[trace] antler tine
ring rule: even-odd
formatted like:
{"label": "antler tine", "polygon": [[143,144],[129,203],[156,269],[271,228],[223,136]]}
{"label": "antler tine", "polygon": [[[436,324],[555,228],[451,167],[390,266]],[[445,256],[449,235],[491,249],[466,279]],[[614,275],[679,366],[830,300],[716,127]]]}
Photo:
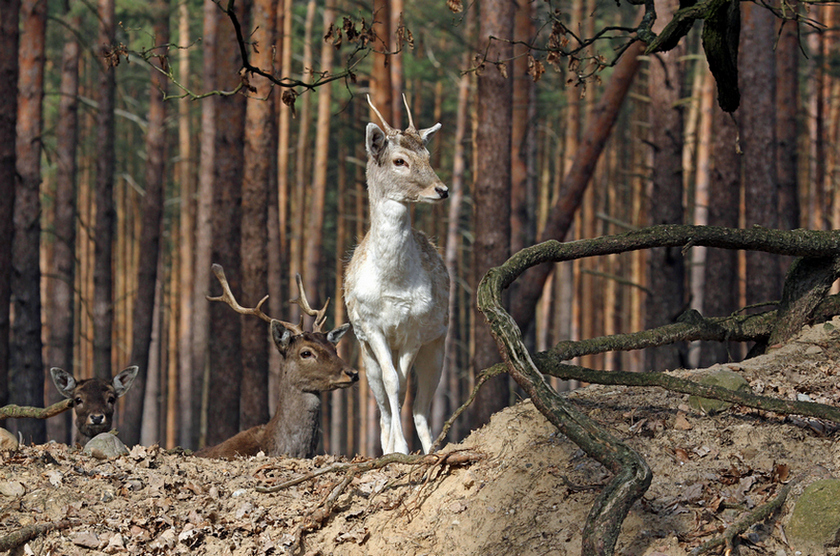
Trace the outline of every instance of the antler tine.
{"label": "antler tine", "polygon": [[414,124],[412,115],[410,107],[409,107],[405,93],[403,93],[402,96],[403,102],[406,109],[407,117],[408,117],[409,125],[407,131],[415,132],[417,131]]}
{"label": "antler tine", "polygon": [[[235,311],[240,314],[256,316],[267,322],[277,321],[279,319],[274,319],[266,314],[261,309],[262,305],[268,300],[269,294],[263,297],[254,308],[247,308],[240,305],[236,300],[232,292],[222,266],[218,264],[213,264],[211,268],[214,274],[222,286],[223,294],[215,297],[205,296],[210,301],[218,301],[226,303]],[[291,330],[296,334],[302,333],[302,328],[297,325],[283,321],[278,321]]]}
{"label": "antler tine", "polygon": [[370,95],[366,95],[367,101],[371,108],[375,113],[378,117],[385,128],[386,133],[390,134],[396,131],[395,129],[391,127],[371,101]]}
{"label": "antler tine", "polygon": [[326,319],[326,311],[330,301],[328,297],[322,309],[315,311],[317,310],[312,309],[308,301],[300,274],[296,274],[296,281],[298,288],[299,296],[291,302],[299,305],[306,314],[315,317],[313,325],[313,332],[321,332]]}

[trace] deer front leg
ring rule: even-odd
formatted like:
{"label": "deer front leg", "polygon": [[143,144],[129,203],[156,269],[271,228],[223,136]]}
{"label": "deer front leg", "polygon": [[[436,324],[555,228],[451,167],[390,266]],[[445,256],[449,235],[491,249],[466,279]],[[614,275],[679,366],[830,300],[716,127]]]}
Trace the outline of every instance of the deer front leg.
{"label": "deer front leg", "polygon": [[433,440],[429,422],[431,403],[440,380],[445,352],[445,335],[430,343],[422,346],[417,355],[414,367],[417,385],[414,402],[412,409],[415,428],[422,445],[424,453],[429,453]]}
{"label": "deer front leg", "polygon": [[366,342],[360,342],[362,346],[362,352],[369,383],[380,412],[381,442],[383,454],[397,452],[408,453],[408,446],[403,433],[400,418],[400,402],[399,398],[401,389],[399,373],[394,365],[390,350],[383,338],[372,337]]}

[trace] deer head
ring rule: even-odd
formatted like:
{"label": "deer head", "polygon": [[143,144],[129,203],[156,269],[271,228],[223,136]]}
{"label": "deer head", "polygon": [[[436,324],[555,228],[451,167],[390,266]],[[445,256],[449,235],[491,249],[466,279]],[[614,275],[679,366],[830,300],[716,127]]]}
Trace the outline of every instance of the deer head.
{"label": "deer head", "polygon": [[426,145],[441,126],[440,122],[429,128],[420,130],[416,129],[404,94],[403,99],[409,121],[409,127],[403,131],[391,127],[375,107],[368,96],[367,101],[384,126],[384,131],[374,123],[368,123],[366,130],[366,149],[369,156],[369,162],[367,166],[368,184],[371,189],[371,202],[383,198],[403,203],[410,202],[422,202],[433,203],[448,198],[448,190],[432,168],[429,161],[430,155]]}
{"label": "deer head", "polygon": [[303,313],[314,317],[313,330],[308,332],[303,329],[303,318],[296,324],[274,319],[263,312],[261,308],[269,296],[264,297],[254,308],[242,307],[234,297],[221,265],[214,264],[211,269],[223,288],[223,295],[215,297],[208,297],[208,300],[225,302],[238,313],[255,316],[270,323],[271,335],[276,347],[283,358],[283,374],[288,382],[304,392],[314,393],[348,387],[358,381],[358,372],[343,361],[338,355],[335,347],[351,326],[349,322],[328,332],[321,331],[326,319],[326,310],[330,301],[329,297],[321,310],[312,309],[308,301],[300,274],[296,275],[299,297],[291,301],[301,306]]}
{"label": "deer head", "polygon": [[140,369],[136,366],[131,366],[121,372],[110,382],[97,378],[87,379],[78,381],[69,373],[57,367],[50,368],[50,372],[54,383],[60,393],[67,398],[71,399],[76,419],[76,427],[83,438],[89,439],[101,433],[111,431],[116,400],[124,395],[131,387]]}

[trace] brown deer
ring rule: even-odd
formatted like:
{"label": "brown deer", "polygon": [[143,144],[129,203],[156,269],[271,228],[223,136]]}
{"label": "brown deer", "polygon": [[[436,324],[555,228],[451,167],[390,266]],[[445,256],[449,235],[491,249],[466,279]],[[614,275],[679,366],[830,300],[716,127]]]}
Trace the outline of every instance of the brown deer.
{"label": "brown deer", "polygon": [[293,303],[299,304],[305,313],[315,317],[312,331],[303,331],[303,317],[298,325],[273,319],[261,311],[261,307],[268,297],[264,297],[254,308],[244,308],[235,300],[221,266],[214,263],[212,270],[223,287],[223,295],[207,299],[214,301],[224,301],[238,313],[256,316],[270,323],[271,337],[282,358],[277,410],[269,422],[241,432],[218,445],[197,451],[195,455],[208,458],[232,459],[237,456],[255,456],[261,451],[269,456],[311,457],[315,455],[320,436],[321,392],[350,387],[359,380],[358,372],[343,361],[338,355],[335,346],[352,325],[348,323],[326,333],[322,332],[328,300],[322,309],[316,311],[311,308],[305,294],[300,275],[296,275],[300,295]]}
{"label": "brown deer", "polygon": [[112,379],[111,383],[99,378],[94,378],[77,381],[71,374],[60,368],[52,367],[50,371],[54,384],[62,395],[72,400],[72,405],[74,409],[76,426],[79,436],[78,440],[82,445],[98,434],[111,431],[116,400],[124,395],[131,388],[140,368],[136,366],[131,366],[122,371]]}
{"label": "brown deer", "polygon": [[407,377],[413,366],[416,380],[416,392],[412,409],[415,428],[426,453],[433,445],[428,417],[431,402],[440,378],[448,320],[449,277],[442,259],[429,239],[411,226],[410,202],[436,203],[448,197],[448,190],[430,166],[427,144],[440,125],[420,130],[415,129],[410,110],[403,96],[410,126],[404,131],[390,127],[368,97],[368,102],[386,130],[369,122],[366,129],[366,148],[368,155],[366,170],[370,204],[370,230],[356,248],[345,274],[344,295],[350,320],[360,344],[367,377],[380,411],[381,443],[383,452],[409,452],[399,415],[406,391]]}

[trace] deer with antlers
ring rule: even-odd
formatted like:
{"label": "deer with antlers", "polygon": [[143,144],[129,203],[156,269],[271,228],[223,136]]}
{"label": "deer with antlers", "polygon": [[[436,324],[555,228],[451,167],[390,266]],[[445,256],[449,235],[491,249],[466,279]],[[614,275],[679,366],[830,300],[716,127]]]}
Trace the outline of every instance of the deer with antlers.
{"label": "deer with antlers", "polygon": [[281,321],[266,315],[261,308],[269,296],[264,297],[254,308],[243,307],[236,301],[221,266],[215,263],[211,269],[223,288],[223,295],[207,299],[226,303],[238,313],[255,316],[270,323],[271,337],[282,358],[277,410],[269,422],[241,432],[218,445],[200,450],[194,455],[208,458],[231,459],[237,456],[253,456],[261,451],[270,456],[311,457],[315,455],[320,436],[320,392],[350,387],[358,381],[358,372],[343,361],[336,352],[336,345],[352,325],[347,323],[326,333],[323,330],[329,298],[321,310],[312,310],[307,299],[300,275],[296,275],[299,297],[291,302],[301,306],[303,312],[315,318],[312,331],[303,330],[303,316],[298,324]]}
{"label": "deer with antlers", "polygon": [[441,257],[426,235],[412,228],[409,203],[436,203],[448,197],[448,190],[430,166],[427,143],[440,127],[439,123],[427,129],[416,130],[406,98],[402,96],[410,125],[404,131],[390,127],[368,97],[368,102],[384,127],[384,131],[374,123],[368,123],[366,128],[367,180],[370,203],[370,229],[355,250],[345,274],[344,295],[349,317],[359,342],[369,383],[380,410],[381,444],[384,453],[409,452],[400,417],[401,407],[405,398],[408,374],[413,368],[416,381],[416,392],[412,409],[415,428],[425,453],[431,449],[432,439],[428,418],[431,401],[440,379],[448,320],[449,277]]}

